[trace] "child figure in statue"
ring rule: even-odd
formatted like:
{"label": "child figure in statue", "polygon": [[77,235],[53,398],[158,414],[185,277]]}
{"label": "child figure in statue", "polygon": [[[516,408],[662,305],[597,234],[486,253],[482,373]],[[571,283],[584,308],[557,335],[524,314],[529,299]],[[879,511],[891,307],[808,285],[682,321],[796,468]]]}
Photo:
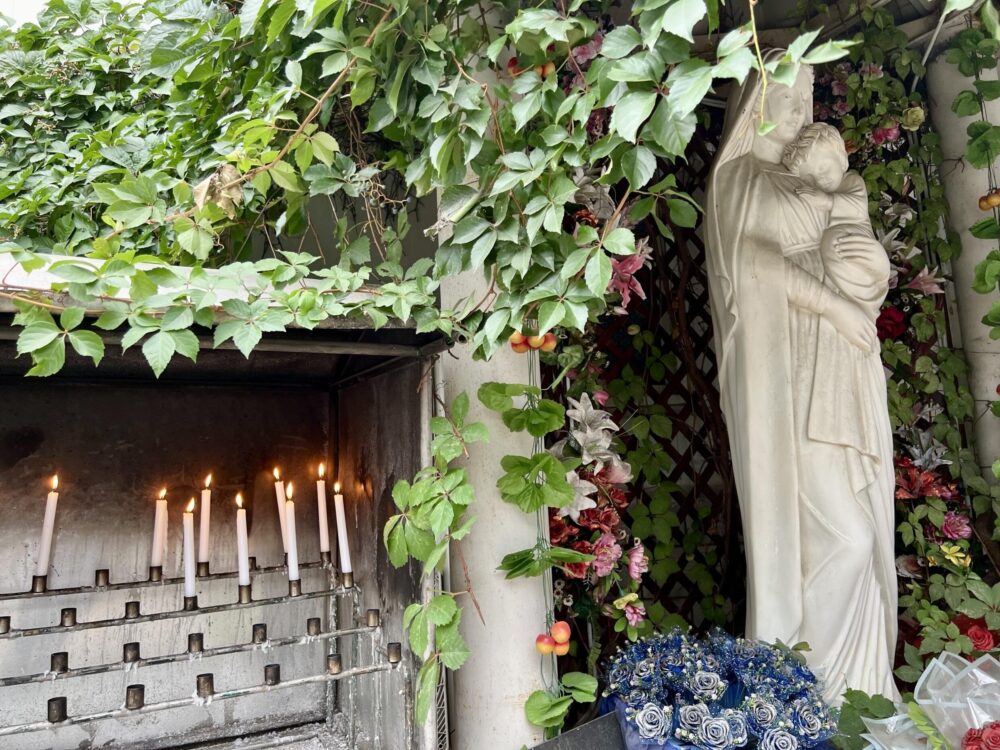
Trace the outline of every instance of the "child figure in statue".
{"label": "child figure in statue", "polygon": [[799,194],[820,208],[829,211],[829,221],[820,245],[825,275],[841,295],[861,305],[875,320],[885,296],[883,292],[891,270],[887,254],[876,249],[865,252],[843,253],[838,249],[838,239],[853,235],[872,236],[868,218],[868,198],[866,186],[860,175],[848,171],[848,161],[845,144],[837,129],[825,123],[814,123],[804,127],[795,140],[785,148],[783,165],[811,186],[800,189]]}

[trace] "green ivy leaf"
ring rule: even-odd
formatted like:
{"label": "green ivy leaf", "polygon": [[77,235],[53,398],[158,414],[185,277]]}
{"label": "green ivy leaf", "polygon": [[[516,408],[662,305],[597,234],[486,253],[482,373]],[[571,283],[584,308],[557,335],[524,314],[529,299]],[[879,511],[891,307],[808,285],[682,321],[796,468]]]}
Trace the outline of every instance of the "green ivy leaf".
{"label": "green ivy leaf", "polygon": [[459,611],[456,603],[454,597],[448,594],[439,594],[434,597],[425,605],[425,609],[428,619],[437,626],[444,626],[450,623],[455,618]]}
{"label": "green ivy leaf", "polygon": [[525,705],[525,714],[528,721],[535,726],[544,727],[561,727],[568,711],[573,702],[572,697],[568,696],[555,697],[544,691],[539,690],[530,695]]}
{"label": "green ivy leaf", "polygon": [[459,630],[461,612],[456,612],[454,618],[450,623],[438,628],[435,634],[436,646],[442,663],[448,668],[453,670],[458,669],[466,662],[471,653]]}
{"label": "green ivy leaf", "polygon": [[653,111],[658,95],[652,91],[630,91],[621,98],[615,106],[611,116],[610,125],[612,131],[617,133],[627,141],[635,143],[638,129]]}
{"label": "green ivy leaf", "polygon": [[589,703],[595,701],[598,687],[598,682],[596,678],[589,674],[578,672],[570,672],[563,675],[560,681],[561,685],[569,692],[574,701]]}
{"label": "green ivy leaf", "polygon": [[91,331],[83,330],[73,330],[68,335],[69,342],[73,348],[79,355],[89,357],[93,360],[95,366],[99,365],[105,353],[105,346],[103,341],[98,334]]}
{"label": "green ivy leaf", "polygon": [[158,378],[166,368],[176,350],[176,345],[172,336],[166,332],[158,332],[144,342],[142,349],[144,356],[155,374]]}
{"label": "green ivy leaf", "polygon": [[51,344],[63,331],[53,323],[47,322],[38,322],[25,327],[20,333],[17,340],[17,354],[22,354],[35,352]]}
{"label": "green ivy leaf", "polygon": [[437,687],[440,677],[440,663],[435,656],[424,663],[418,673],[417,678],[415,706],[415,715],[418,723],[423,724],[426,720],[437,692]]}
{"label": "green ivy leaf", "polygon": [[49,344],[32,352],[33,367],[28,370],[27,375],[32,376],[46,377],[54,374],[61,370],[65,361],[65,337],[59,336]]}

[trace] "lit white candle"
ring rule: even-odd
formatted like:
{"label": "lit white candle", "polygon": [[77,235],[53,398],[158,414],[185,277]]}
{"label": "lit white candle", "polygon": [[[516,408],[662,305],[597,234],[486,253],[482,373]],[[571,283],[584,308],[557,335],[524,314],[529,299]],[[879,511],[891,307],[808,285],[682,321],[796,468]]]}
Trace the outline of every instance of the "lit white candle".
{"label": "lit white candle", "polygon": [[297,543],[295,525],[295,505],[293,499],[293,484],[289,483],[286,489],[287,498],[285,508],[285,515],[288,543],[287,549],[288,559],[288,576],[289,580],[299,580],[300,578],[297,550]]}
{"label": "lit white candle", "polygon": [[194,536],[194,517],[193,512],[195,505],[195,498],[191,497],[182,518],[183,528],[183,555],[184,577],[184,597],[192,597],[196,595],[195,581],[196,575]]}
{"label": "lit white candle", "polygon": [[347,530],[343,496],[340,492],[340,485],[337,481],[334,488],[335,493],[334,498],[338,537],[338,544],[340,564],[340,573],[351,573],[352,569]]}
{"label": "lit white candle", "polygon": [[212,473],[206,477],[205,486],[201,493],[201,501],[199,509],[199,545],[198,562],[209,562],[209,556],[210,521],[211,507],[211,491],[210,487],[212,479]]}
{"label": "lit white candle", "polygon": [[321,463],[318,470],[319,478],[317,482],[317,503],[320,547],[320,551],[328,553],[330,550],[330,546],[328,524],[326,488],[324,477],[325,469],[325,465]]}
{"label": "lit white candle", "polygon": [[39,550],[39,556],[36,567],[36,576],[46,576],[48,572],[55,518],[58,500],[58,476],[54,475],[52,479],[52,490],[48,493]]}
{"label": "lit white candle", "polygon": [[275,466],[273,473],[275,480],[275,487],[278,513],[284,553],[288,553],[288,540],[287,525],[285,516],[287,497],[286,498],[285,486],[280,477],[279,469]]}
{"label": "lit white candle", "polygon": [[242,506],[243,501],[241,494],[237,494],[236,501],[238,507],[236,519],[238,564],[238,573],[239,585],[243,586],[250,585],[248,536],[247,529],[246,511]]}
{"label": "lit white candle", "polygon": [[164,550],[166,542],[167,506],[166,497],[166,488],[162,488],[156,503],[154,520],[153,539],[150,563],[150,567],[158,567],[162,566]]}

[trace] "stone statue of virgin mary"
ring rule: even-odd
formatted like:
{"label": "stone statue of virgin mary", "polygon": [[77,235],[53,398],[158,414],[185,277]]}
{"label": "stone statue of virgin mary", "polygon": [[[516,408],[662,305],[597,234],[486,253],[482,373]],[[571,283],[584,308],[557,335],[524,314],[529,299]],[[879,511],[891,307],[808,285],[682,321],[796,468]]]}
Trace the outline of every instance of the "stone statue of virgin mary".
{"label": "stone statue of virgin mary", "polygon": [[[897,592],[894,559],[892,432],[888,418],[886,384],[873,322],[888,288],[888,264],[883,247],[872,235],[863,188],[847,169],[846,151],[835,129],[812,122],[812,70],[803,66],[793,87],[769,82],[763,102],[761,78],[754,70],[730,98],[724,135],[711,172],[706,201],[708,269],[723,412],[726,418],[743,522],[748,570],[747,636],[771,641],[808,642],[807,660],[824,681],[824,697],[838,705],[846,687],[897,697],[892,675],[897,629]],[[834,282],[833,266],[868,269],[852,284]],[[759,135],[761,120],[777,123],[771,130]]]}

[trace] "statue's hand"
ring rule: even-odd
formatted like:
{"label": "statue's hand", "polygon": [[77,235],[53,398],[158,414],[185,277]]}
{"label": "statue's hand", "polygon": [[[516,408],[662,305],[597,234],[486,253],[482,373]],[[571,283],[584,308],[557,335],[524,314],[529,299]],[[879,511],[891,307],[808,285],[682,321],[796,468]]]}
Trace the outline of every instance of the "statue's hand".
{"label": "statue's hand", "polygon": [[807,184],[801,184],[795,188],[795,192],[801,197],[815,207],[821,210],[828,211],[832,209],[833,205],[833,195]]}
{"label": "statue's hand", "polygon": [[854,262],[864,260],[870,257],[874,249],[883,250],[881,243],[867,236],[860,234],[851,234],[836,238],[833,243],[833,249],[840,258],[849,262]]}
{"label": "statue's hand", "polygon": [[877,332],[875,324],[863,310],[860,306],[831,292],[831,298],[824,315],[849,343],[855,346],[865,353],[869,353],[877,348]]}

